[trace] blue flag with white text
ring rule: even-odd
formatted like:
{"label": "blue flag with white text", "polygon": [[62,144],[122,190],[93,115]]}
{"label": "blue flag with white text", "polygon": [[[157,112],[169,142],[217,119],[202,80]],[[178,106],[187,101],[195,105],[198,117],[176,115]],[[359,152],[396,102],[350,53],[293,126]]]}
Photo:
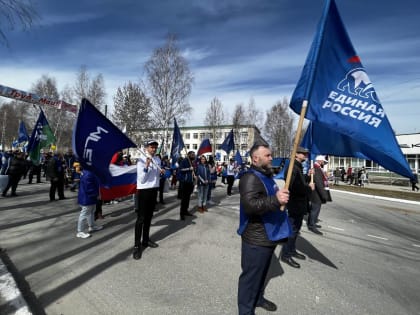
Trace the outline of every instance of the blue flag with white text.
{"label": "blue flag with white text", "polygon": [[174,163],[179,159],[181,150],[185,147],[181,132],[179,128],[175,118],[174,119],[174,128],[172,140],[171,151],[171,155],[172,163]]}
{"label": "blue flag with white text", "polygon": [[81,105],[79,111],[73,131],[73,151],[76,156],[83,167],[93,172],[100,180],[102,185],[111,181],[111,174],[109,168],[111,159],[116,152],[123,149],[138,146],[130,139],[117,127],[110,121],[93,105],[86,99],[82,99]]}
{"label": "blue flag with white text", "polygon": [[320,138],[319,133],[312,133],[312,141],[325,150],[318,153],[327,154],[332,154],[336,146],[341,146],[342,156],[364,156],[368,159],[377,161],[385,168],[406,177],[413,177],[412,171],[403,155],[387,117],[374,88],[359,57],[353,47],[335,4],[334,0],[327,0],[326,5],[299,81],[293,94],[290,104],[291,109],[300,114],[304,100],[308,101],[306,118],[314,122],[313,128],[327,128],[330,132],[327,137]]}
{"label": "blue flag with white text", "polygon": [[220,147],[220,149],[224,150],[227,154],[228,155],[233,149],[234,151],[234,145],[235,147],[234,140],[234,136],[233,129],[231,129],[231,130],[223,142]]}

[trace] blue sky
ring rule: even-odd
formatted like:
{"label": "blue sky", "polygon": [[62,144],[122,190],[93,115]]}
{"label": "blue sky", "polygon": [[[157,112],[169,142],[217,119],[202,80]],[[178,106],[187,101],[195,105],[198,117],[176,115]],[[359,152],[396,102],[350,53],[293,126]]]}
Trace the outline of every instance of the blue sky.
{"label": "blue sky", "polygon": [[[153,49],[162,45],[168,32],[177,34],[181,51],[189,62],[195,81],[190,99],[193,111],[189,125],[202,125],[205,113],[213,97],[218,97],[230,115],[237,103],[248,104],[251,97],[264,112],[284,97],[290,97],[298,80],[323,9],[324,0],[225,0],[156,0],[152,1],[130,0],[75,0],[71,1],[33,0],[34,4],[41,18],[30,31],[6,30],[10,47],[0,46],[0,84],[27,91],[43,74],[56,78],[59,90],[74,83],[76,74],[81,65],[86,65],[91,75],[103,74],[107,93],[107,100],[110,105],[117,88],[130,80],[137,83],[143,75],[143,65],[150,57]],[[335,0],[352,42],[374,86],[396,134],[420,132],[420,21],[419,17],[420,3],[416,0],[384,1],[380,0]]]}

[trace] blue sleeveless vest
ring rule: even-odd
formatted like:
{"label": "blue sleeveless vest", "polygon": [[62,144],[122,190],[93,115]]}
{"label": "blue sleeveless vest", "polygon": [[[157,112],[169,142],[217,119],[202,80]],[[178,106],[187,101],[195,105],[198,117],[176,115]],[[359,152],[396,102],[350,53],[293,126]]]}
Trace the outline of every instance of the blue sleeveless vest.
{"label": "blue sleeveless vest", "polygon": [[[272,241],[277,241],[289,237],[291,233],[291,226],[287,214],[286,210],[282,212],[279,208],[278,211],[273,212],[273,211],[266,212],[262,217],[262,220],[268,239]],[[253,169],[251,169],[247,172],[251,172],[257,176],[261,180],[265,187],[268,196],[274,195],[278,189],[278,187],[273,179],[268,177]],[[249,218],[243,209],[242,205],[240,205],[240,225],[237,232],[241,236],[245,230],[248,223]]]}

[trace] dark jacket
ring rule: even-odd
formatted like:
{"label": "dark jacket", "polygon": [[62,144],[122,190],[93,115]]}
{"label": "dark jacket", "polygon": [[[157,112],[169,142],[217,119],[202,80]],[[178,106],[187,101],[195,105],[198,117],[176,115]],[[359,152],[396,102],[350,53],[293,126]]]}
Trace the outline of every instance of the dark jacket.
{"label": "dark jacket", "polygon": [[[243,240],[252,245],[265,246],[275,246],[279,242],[273,242],[268,239],[262,220],[261,216],[267,212],[272,211],[279,211],[280,204],[276,197],[277,196],[268,196],[264,185],[260,179],[255,175],[251,173],[246,173],[241,178],[239,183],[240,201],[244,211],[249,217],[248,225],[242,235]],[[253,168],[264,174],[266,176],[272,177],[272,173],[271,170],[267,170],[253,166],[250,167]]]}
{"label": "dark jacket", "polygon": [[325,189],[325,185],[324,182],[326,179],[325,177],[322,169],[317,167],[314,167],[314,177],[315,189],[316,190],[312,191],[311,198],[311,202],[314,203],[319,204],[323,204],[330,200],[331,198],[328,191]]}
{"label": "dark jacket", "polygon": [[[295,216],[302,215],[308,212],[309,202],[311,195],[312,191],[309,185],[308,185],[306,177],[303,173],[303,166],[299,161],[295,160],[291,179],[289,189],[289,201],[287,205],[288,212],[290,216]],[[285,173],[287,174],[287,170]]]}
{"label": "dark jacket", "polygon": [[193,171],[189,168],[191,168],[191,164],[189,158],[187,157],[181,161],[179,169],[180,174],[179,179],[181,182],[192,183],[194,182],[193,173]]}
{"label": "dark jacket", "polygon": [[80,180],[80,184],[78,194],[78,203],[83,206],[93,205],[96,204],[97,198],[99,194],[99,186],[100,184],[96,176],[91,172],[83,169]]}
{"label": "dark jacket", "polygon": [[10,163],[6,172],[7,175],[19,177],[24,174],[26,167],[26,163],[24,159],[16,156],[11,158]]}

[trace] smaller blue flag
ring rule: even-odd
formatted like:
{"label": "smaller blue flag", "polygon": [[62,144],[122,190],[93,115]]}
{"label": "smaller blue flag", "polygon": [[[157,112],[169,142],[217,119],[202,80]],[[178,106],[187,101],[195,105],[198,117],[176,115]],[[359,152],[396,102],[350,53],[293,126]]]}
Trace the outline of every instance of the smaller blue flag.
{"label": "smaller blue flag", "polygon": [[174,163],[179,159],[181,151],[185,146],[184,143],[181,133],[175,118],[174,119],[174,128],[172,141],[171,152],[171,158],[173,163]]}
{"label": "smaller blue flag", "polygon": [[18,143],[22,143],[28,141],[29,141],[29,137],[24,123],[25,122],[21,121],[19,126],[18,135]]}
{"label": "smaller blue flag", "polygon": [[237,164],[238,165],[242,165],[243,161],[240,153],[238,149],[235,156],[235,160]]}
{"label": "smaller blue flag", "polygon": [[18,140],[15,139],[12,143],[12,147],[15,148],[17,147],[19,143]]}
{"label": "smaller blue flag", "polygon": [[232,128],[228,135],[223,142],[220,147],[220,149],[224,150],[227,154],[228,155],[233,149],[234,151],[234,137],[233,130]]}

